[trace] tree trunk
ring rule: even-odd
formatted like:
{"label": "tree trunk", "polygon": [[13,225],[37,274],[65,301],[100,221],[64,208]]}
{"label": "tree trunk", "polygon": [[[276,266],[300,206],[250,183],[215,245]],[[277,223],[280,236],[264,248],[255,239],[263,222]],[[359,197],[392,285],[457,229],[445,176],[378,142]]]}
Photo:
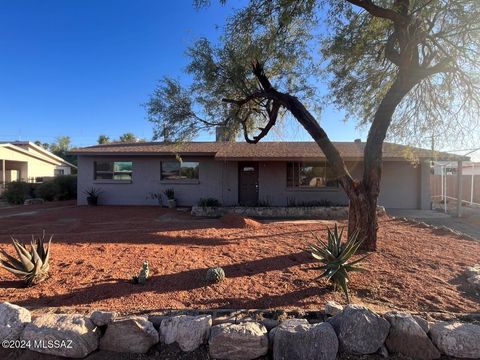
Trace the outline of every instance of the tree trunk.
{"label": "tree trunk", "polygon": [[377,216],[377,198],[371,195],[361,186],[354,194],[350,193],[348,228],[348,235],[350,236],[358,231],[358,237],[363,240],[361,248],[368,251],[377,251],[377,231],[378,227]]}

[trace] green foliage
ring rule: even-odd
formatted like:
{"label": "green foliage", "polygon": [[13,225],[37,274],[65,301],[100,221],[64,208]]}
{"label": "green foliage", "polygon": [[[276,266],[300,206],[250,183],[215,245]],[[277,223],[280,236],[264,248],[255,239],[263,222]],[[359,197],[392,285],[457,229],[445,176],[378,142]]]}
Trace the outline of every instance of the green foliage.
{"label": "green foliage", "polygon": [[43,231],[42,236],[37,238],[33,237],[29,248],[28,245],[23,245],[13,237],[11,237],[13,244],[19,258],[17,259],[1,249],[4,259],[0,259],[0,266],[10,272],[23,279],[28,286],[34,285],[40,283],[48,277],[49,269],[50,246],[53,236],[52,234],[45,247],[45,231]]}
{"label": "green foliage", "polygon": [[198,202],[198,206],[205,207],[219,207],[220,205],[220,204],[219,200],[215,198],[210,197],[208,198],[200,198],[200,200]]}
{"label": "green foliage", "polygon": [[215,267],[207,270],[206,279],[207,283],[217,283],[223,281],[225,278],[225,274],[224,270],[220,267]]}
{"label": "green foliage", "polygon": [[5,190],[2,194],[2,197],[10,204],[23,204],[26,199],[33,198],[35,197],[35,184],[19,181],[15,181],[6,184]]}
{"label": "green foliage", "polygon": [[163,191],[164,195],[168,198],[167,199],[171,200],[175,199],[175,193],[173,188],[169,188]]}
{"label": "green foliage", "polygon": [[325,277],[334,284],[334,286],[340,288],[344,293],[348,302],[350,302],[348,286],[349,282],[349,278],[348,273],[352,271],[364,271],[364,269],[356,265],[367,257],[369,254],[353,261],[350,261],[361,245],[363,241],[358,238],[358,231],[350,235],[346,242],[342,243],[343,228],[339,234],[337,225],[336,223],[333,231],[327,228],[327,243],[314,235],[317,241],[317,244],[310,244],[310,250],[313,257],[321,262],[323,265],[313,268],[313,269],[322,271],[322,273],[317,279]]}
{"label": "green foliage", "polygon": [[84,190],[84,194],[88,196],[89,197],[93,198],[98,199],[98,198],[102,192],[102,190],[94,187],[91,187],[91,188]]}
{"label": "green foliage", "polygon": [[35,196],[44,200],[45,201],[54,201],[56,198],[59,191],[58,186],[53,180],[48,180],[50,181],[45,181],[42,183],[38,184],[35,190]]}
{"label": "green foliage", "polygon": [[120,135],[119,142],[126,143],[134,143],[138,141],[138,139],[136,135],[130,132]]}
{"label": "green foliage", "polygon": [[[266,75],[276,90],[295,96],[311,111],[320,105],[334,105],[363,126],[370,124],[383,99],[401,72],[405,82],[413,85],[393,114],[388,136],[393,140],[418,145],[446,142],[458,142],[464,149],[466,139],[478,142],[474,130],[478,128],[480,107],[479,76],[480,30],[477,25],[480,14],[480,2],[476,0],[449,1],[429,0],[406,1],[378,0],[374,5],[381,10],[379,14],[365,9],[372,1],[328,0],[249,0],[246,5],[238,9],[228,18],[220,39],[209,40],[202,37],[188,48],[189,63],[186,70],[193,80],[188,87],[171,78],[162,79],[146,104],[148,118],[154,125],[154,138],[176,141],[190,139],[203,129],[221,125],[235,134],[245,125],[246,133],[252,133],[268,121],[267,98],[257,99],[262,90],[252,73],[252,60],[263,65]],[[195,0],[195,6],[200,9],[210,4],[210,0]],[[257,100],[242,102],[229,102],[224,99],[245,100],[253,97]],[[281,108],[280,119],[287,114]],[[403,18],[395,23],[391,18]]]}
{"label": "green foliage", "polygon": [[49,145],[49,149],[52,153],[68,162],[72,164],[77,165],[77,160],[76,156],[68,153],[72,148],[71,143],[71,138],[68,136],[58,136],[54,142]]}
{"label": "green foliage", "polygon": [[110,139],[107,135],[101,134],[103,135],[99,135],[97,142],[99,144],[106,144],[110,143]]}
{"label": "green foliage", "polygon": [[49,180],[45,181],[42,183],[37,185],[35,191],[35,196],[42,199],[46,201],[63,200],[68,200],[75,199],[77,195],[77,177],[73,175],[61,175]]}
{"label": "green foliage", "polygon": [[73,175],[61,175],[55,177],[52,181],[56,184],[58,193],[57,191],[56,198],[58,200],[67,200],[76,199],[77,195],[77,176]]}

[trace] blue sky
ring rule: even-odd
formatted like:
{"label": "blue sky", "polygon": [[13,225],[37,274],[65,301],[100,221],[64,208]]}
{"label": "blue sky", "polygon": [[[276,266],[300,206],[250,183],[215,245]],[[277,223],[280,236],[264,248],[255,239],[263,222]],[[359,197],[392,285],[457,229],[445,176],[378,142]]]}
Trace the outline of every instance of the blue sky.
{"label": "blue sky", "polygon": [[[38,1],[0,1],[0,140],[23,140],[51,142],[58,136],[69,135],[76,146],[95,144],[99,134],[106,134],[113,138],[130,131],[149,140],[153,134],[151,124],[146,120],[145,111],[141,104],[146,102],[158,79],[166,75],[186,80],[182,73],[188,60],[185,56],[186,47],[201,36],[215,40],[222,31],[218,28],[232,11],[232,5],[221,6],[213,0],[211,8],[196,11],[191,0],[169,1],[84,0]],[[366,134],[360,134],[352,123],[343,124],[339,113],[326,108],[320,120],[332,139],[350,141]],[[302,140],[312,139],[296,123],[292,122],[276,130],[269,139]],[[203,133],[198,140],[213,140],[213,135]]]}

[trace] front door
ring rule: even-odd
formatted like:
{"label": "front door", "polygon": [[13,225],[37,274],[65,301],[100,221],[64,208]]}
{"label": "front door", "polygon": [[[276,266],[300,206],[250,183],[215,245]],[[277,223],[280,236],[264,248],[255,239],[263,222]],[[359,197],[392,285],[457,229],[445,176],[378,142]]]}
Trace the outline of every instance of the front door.
{"label": "front door", "polygon": [[258,182],[258,162],[239,162],[239,204],[246,206],[253,206],[257,204],[258,200],[258,191],[259,187]]}

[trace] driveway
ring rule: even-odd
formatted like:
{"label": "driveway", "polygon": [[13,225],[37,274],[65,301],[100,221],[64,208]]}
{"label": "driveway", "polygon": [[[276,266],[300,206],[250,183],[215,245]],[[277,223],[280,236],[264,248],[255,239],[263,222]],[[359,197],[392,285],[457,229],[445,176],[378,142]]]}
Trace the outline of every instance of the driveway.
{"label": "driveway", "polygon": [[464,213],[464,217],[460,218],[455,217],[449,214],[433,210],[416,210],[394,209],[387,209],[387,214],[397,217],[404,217],[417,220],[435,226],[445,226],[469,235],[480,241],[480,210],[478,214],[470,209]]}

